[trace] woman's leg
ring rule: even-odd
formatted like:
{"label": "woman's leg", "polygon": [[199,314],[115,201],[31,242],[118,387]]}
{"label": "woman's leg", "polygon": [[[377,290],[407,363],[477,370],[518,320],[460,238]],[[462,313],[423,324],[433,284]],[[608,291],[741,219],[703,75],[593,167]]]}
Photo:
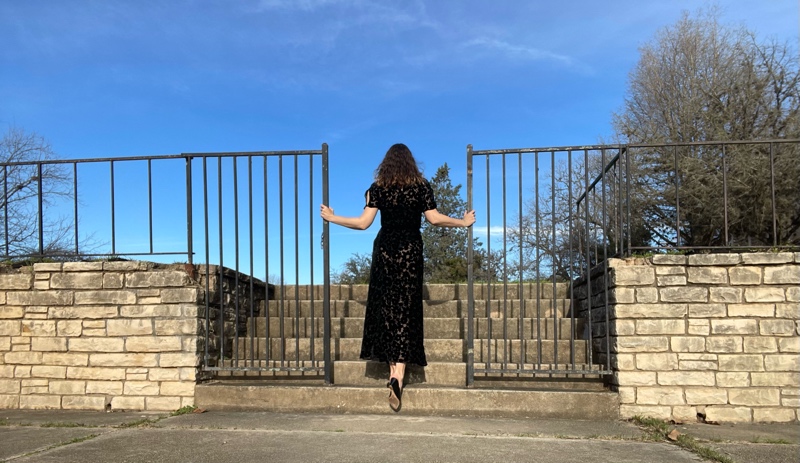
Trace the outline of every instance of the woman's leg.
{"label": "woman's leg", "polygon": [[406,364],[404,363],[395,363],[394,366],[392,376],[397,379],[400,384],[401,389],[403,387],[404,381],[405,368]]}

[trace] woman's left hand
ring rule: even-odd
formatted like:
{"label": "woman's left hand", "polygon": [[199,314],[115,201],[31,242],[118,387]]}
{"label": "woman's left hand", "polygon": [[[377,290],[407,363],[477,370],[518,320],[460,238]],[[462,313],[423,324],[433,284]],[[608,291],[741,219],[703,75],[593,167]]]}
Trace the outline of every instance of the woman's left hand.
{"label": "woman's left hand", "polygon": [[323,204],[320,209],[320,215],[324,221],[330,221],[333,216],[335,215],[333,209]]}

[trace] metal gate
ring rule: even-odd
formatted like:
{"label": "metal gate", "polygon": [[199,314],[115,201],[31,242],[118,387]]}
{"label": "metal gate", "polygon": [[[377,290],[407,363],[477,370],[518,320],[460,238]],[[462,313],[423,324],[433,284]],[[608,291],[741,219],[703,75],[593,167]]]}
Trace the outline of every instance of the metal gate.
{"label": "metal gate", "polygon": [[594,353],[598,351],[609,352],[607,332],[592,332],[598,326],[608,326],[607,311],[601,321],[592,310],[592,304],[576,305],[573,282],[580,277],[586,265],[587,247],[582,241],[588,234],[588,222],[580,220],[574,212],[578,195],[588,185],[588,166],[591,151],[606,152],[606,147],[577,147],[474,150],[467,145],[467,209],[477,209],[487,228],[469,229],[469,243],[477,235],[483,246],[468,248],[468,268],[467,381],[470,386],[478,378],[527,378],[572,375],[602,375],[611,373],[610,356],[603,355],[604,365],[598,365]]}

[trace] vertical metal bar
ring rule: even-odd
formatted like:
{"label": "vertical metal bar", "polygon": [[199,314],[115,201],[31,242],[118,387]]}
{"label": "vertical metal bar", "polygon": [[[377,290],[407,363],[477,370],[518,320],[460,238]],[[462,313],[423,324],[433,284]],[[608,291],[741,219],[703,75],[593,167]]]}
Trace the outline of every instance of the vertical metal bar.
{"label": "vertical metal bar", "polygon": [[590,228],[590,224],[589,207],[590,203],[588,195],[589,193],[588,186],[590,185],[589,176],[589,164],[588,149],[584,149],[584,159],[585,167],[584,172],[585,178],[584,180],[587,187],[586,193],[584,197],[586,201],[585,209],[586,235],[585,234],[587,243],[586,248],[587,274],[586,282],[587,288],[587,316],[586,321],[588,325],[587,350],[587,363],[591,366],[593,362],[592,357],[592,348],[593,344],[592,333],[592,306],[591,273],[591,267]]}
{"label": "vertical metal bar", "polygon": [[[623,148],[625,155],[625,160],[626,198],[626,203],[627,225],[626,229],[628,230],[627,237],[627,251],[625,255],[630,255],[632,246],[631,241],[632,237],[631,228],[630,205],[630,193],[631,189],[630,182],[630,155],[629,151],[626,146],[625,148]],[[588,165],[587,168],[588,171]]]}
{"label": "vertical metal bar", "polygon": [[202,161],[203,174],[204,226],[205,247],[204,245],[205,269],[205,295],[204,299],[205,307],[204,355],[203,367],[208,368],[210,363],[209,352],[209,345],[211,340],[210,321],[210,258],[209,219],[208,196],[207,162],[207,158],[203,156]]}
{"label": "vertical metal bar", "polygon": [[294,241],[295,253],[294,257],[295,267],[295,353],[296,365],[300,367],[300,349],[299,342],[301,334],[300,331],[300,312],[299,308],[300,304],[299,293],[300,289],[299,274],[299,216],[298,173],[298,156],[296,153],[294,157]]}
{"label": "vertical metal bar", "polygon": [[[567,151],[567,166],[568,173],[567,178],[568,200],[568,261],[569,265],[568,274],[571,282],[569,286],[570,290],[569,305],[574,304],[574,290],[572,282],[576,279],[573,274],[573,225],[572,227],[573,216],[571,208],[573,202],[572,187],[572,150]],[[575,312],[574,308],[570,308],[570,337],[569,341],[570,349],[570,360],[571,368],[575,370],[575,335],[576,325]],[[580,212],[577,210],[576,218]],[[567,309],[565,303],[565,310]]]}
{"label": "vertical metal bar", "polygon": [[675,185],[676,205],[676,243],[678,248],[680,248],[682,242],[680,222],[680,211],[679,188],[680,179],[679,170],[679,163],[677,145],[673,148],[674,154]]}
{"label": "vertical metal bar", "polygon": [[776,198],[775,177],[774,152],[774,145],[771,141],[769,145],[770,173],[771,189],[772,219],[773,227],[773,246],[778,246],[778,239],[777,216]]}
{"label": "vertical metal bar", "polygon": [[519,275],[519,305],[517,309],[518,327],[518,339],[520,351],[518,368],[523,371],[526,360],[525,349],[526,343],[524,337],[525,309],[524,272],[524,259],[523,254],[524,242],[523,219],[523,177],[522,173],[523,167],[523,163],[522,152],[518,153],[518,197],[519,237],[519,264],[518,269]]}
{"label": "vertical metal bar", "polygon": [[[491,312],[491,306],[492,286],[491,281],[492,277],[491,272],[490,265],[487,265],[486,298],[486,306],[487,328],[486,343],[487,347],[485,351],[485,368],[490,368],[492,345],[493,330]],[[490,193],[491,189],[490,176],[490,156],[485,154],[486,162],[486,199],[487,221],[487,262],[492,261],[491,252],[491,210]]]}
{"label": "vertical metal bar", "polygon": [[[606,148],[601,148],[601,164],[603,168],[601,172],[602,218],[601,222],[604,232],[603,242],[604,254],[603,262],[604,264],[604,273],[607,277],[609,271],[607,247],[608,247],[607,232],[607,217],[605,168],[606,164]],[[609,299],[608,295],[610,290],[609,287],[609,277],[603,279],[605,285],[604,290],[604,311],[605,317],[604,336],[607,341],[609,338]],[[606,349],[605,353],[606,365],[606,370],[610,370],[610,352]]]}
{"label": "vertical metal bar", "polygon": [[224,314],[225,310],[223,293],[224,295],[224,272],[223,223],[223,178],[222,173],[223,169],[222,156],[217,156],[217,173],[218,177],[217,181],[218,197],[218,218],[219,260],[218,269],[219,273],[218,282],[219,286],[218,290],[220,326],[219,339],[220,362],[223,363],[225,360],[225,323]]}
{"label": "vertical metal bar", "polygon": [[255,330],[256,320],[254,312],[255,301],[254,288],[254,240],[253,217],[253,185],[252,156],[248,156],[248,209],[249,217],[248,221],[249,229],[249,260],[250,264],[249,269],[249,317],[247,323],[250,329],[250,350],[249,354],[251,367],[255,366],[256,358],[256,352],[255,348],[256,338],[256,332]]}
{"label": "vertical metal bar", "polygon": [[723,166],[722,170],[723,176],[723,195],[724,225],[724,245],[727,246],[730,244],[729,238],[728,215],[728,203],[727,180],[727,168],[726,149],[726,145],[722,143],[722,160]]}
{"label": "vertical metal bar", "polygon": [[[466,383],[468,387],[473,386],[474,382],[474,295],[474,286],[473,264],[474,260],[473,237],[473,227],[469,227],[468,232],[467,255],[467,276],[468,280],[467,291],[468,302],[467,327],[467,374]],[[473,148],[470,143],[467,147],[467,211],[473,210]]]}
{"label": "vertical metal bar", "polygon": [[3,208],[4,206],[4,227],[5,249],[5,255],[9,256],[10,251],[9,240],[8,207],[9,198],[8,187],[8,166],[4,164],[3,169],[4,200]]}
{"label": "vertical metal bar", "polygon": [[556,218],[555,214],[556,208],[556,200],[555,185],[556,181],[555,166],[555,151],[551,151],[551,213],[551,228],[552,250],[551,254],[552,264],[551,271],[552,285],[552,291],[551,306],[553,310],[553,360],[554,368],[558,369],[558,343],[560,336],[560,330],[556,298],[557,294],[556,269],[557,261],[555,249],[556,249]]}
{"label": "vertical metal bar", "polygon": [[44,254],[44,236],[43,213],[43,169],[42,164],[40,161],[37,165],[37,191],[38,213],[38,247],[40,256]]}
{"label": "vertical metal bar", "polygon": [[539,187],[539,152],[534,153],[535,169],[534,167],[535,175],[534,195],[535,205],[535,253],[535,276],[534,280],[536,289],[536,336],[537,356],[536,369],[542,369],[542,358],[543,354],[541,322],[541,292],[542,286],[540,278],[540,240]]}
{"label": "vertical metal bar", "polygon": [[232,156],[233,179],[234,215],[233,219],[234,227],[234,242],[235,264],[234,288],[235,293],[234,297],[235,315],[234,335],[233,358],[234,367],[239,367],[239,345],[240,301],[239,285],[240,281],[240,254],[239,231],[239,215],[238,180],[238,161],[237,156]]}
{"label": "vertical metal bar", "polygon": [[110,193],[111,199],[111,237],[112,243],[111,250],[111,254],[114,255],[116,254],[115,241],[115,202],[114,169],[114,163],[113,159],[110,163],[110,185],[111,189]]}
{"label": "vertical metal bar", "polygon": [[[147,159],[147,170],[148,192],[148,218],[149,240],[149,248],[151,255],[154,251],[153,238],[153,211],[152,188],[152,159]],[[189,164],[191,160],[187,159],[187,170],[191,171]],[[188,263],[192,261],[191,257],[188,257]],[[191,183],[187,182],[187,186]]]}
{"label": "vertical metal bar", "polygon": [[318,366],[315,353],[315,339],[318,334],[315,315],[314,272],[314,199],[314,154],[308,154],[309,164],[309,268],[310,272],[309,293],[309,301],[311,334],[309,344],[311,365],[316,368]]}
{"label": "vertical metal bar", "polygon": [[192,172],[191,164],[193,159],[189,156],[186,160],[186,180],[187,188],[186,192],[187,208],[187,250],[188,258],[187,260],[189,264],[193,264],[193,205]]}
{"label": "vertical metal bar", "polygon": [[508,249],[507,244],[507,206],[506,173],[506,156],[505,152],[502,156],[502,203],[503,225],[503,339],[502,346],[503,350],[502,361],[502,368],[507,370],[507,353],[509,352],[508,345],[509,341],[508,334],[508,312],[507,308],[508,298],[508,278],[507,253]]}
{"label": "vertical metal bar", "polygon": [[268,184],[268,158],[265,154],[263,158],[264,165],[263,172],[264,198],[264,226],[265,254],[264,258],[265,264],[265,280],[266,284],[265,291],[265,311],[264,315],[265,323],[264,335],[265,339],[264,359],[267,365],[270,365],[272,347],[271,344],[270,321],[270,301],[269,280],[270,276],[269,269],[269,217]]}
{"label": "vertical metal bar", "polygon": [[[331,361],[330,335],[330,270],[329,235],[329,224],[323,221],[323,279],[324,283],[323,294],[323,360],[325,364],[325,383],[330,385],[333,381],[333,365]],[[329,182],[328,159],[328,145],[323,142],[322,149],[322,189],[323,203],[329,205]]]}
{"label": "vertical metal bar", "polygon": [[79,227],[78,204],[78,181],[77,162],[73,162],[73,213],[75,232],[75,255],[79,256],[80,253],[79,248]]}
{"label": "vertical metal bar", "polygon": [[283,155],[278,155],[279,185],[279,250],[280,272],[280,279],[279,312],[280,352],[280,366],[285,367],[285,346],[286,336],[284,322],[285,283],[284,266],[284,212],[283,189]]}

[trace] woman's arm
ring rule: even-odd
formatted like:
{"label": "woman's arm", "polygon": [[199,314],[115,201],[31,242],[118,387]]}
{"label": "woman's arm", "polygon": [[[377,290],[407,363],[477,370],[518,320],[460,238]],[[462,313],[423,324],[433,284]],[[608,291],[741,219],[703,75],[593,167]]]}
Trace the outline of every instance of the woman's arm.
{"label": "woman's arm", "polygon": [[425,217],[428,222],[436,226],[445,227],[468,227],[475,223],[476,219],[474,210],[465,213],[463,219],[456,219],[440,213],[437,209],[432,209],[424,212]]}
{"label": "woman's arm", "polygon": [[343,217],[335,215],[333,209],[325,205],[321,205],[321,217],[326,221],[352,229],[365,230],[371,226],[376,216],[378,209],[370,207],[365,207],[362,213],[359,217]]}

